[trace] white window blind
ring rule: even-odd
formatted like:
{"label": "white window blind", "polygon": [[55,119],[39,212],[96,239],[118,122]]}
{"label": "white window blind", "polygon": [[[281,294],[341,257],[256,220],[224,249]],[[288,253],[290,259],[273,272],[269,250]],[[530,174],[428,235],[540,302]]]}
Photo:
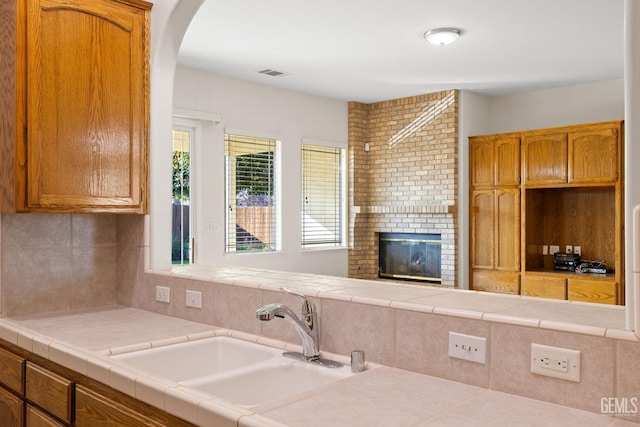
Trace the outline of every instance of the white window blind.
{"label": "white window blind", "polygon": [[278,222],[276,180],[276,158],[277,140],[230,134],[225,134],[226,190],[226,252],[268,252],[277,250],[277,226]]}
{"label": "white window blind", "polygon": [[344,149],[315,145],[302,144],[302,247],[307,248],[329,246],[340,246],[344,244],[344,228],[343,224],[344,208],[344,155]]}

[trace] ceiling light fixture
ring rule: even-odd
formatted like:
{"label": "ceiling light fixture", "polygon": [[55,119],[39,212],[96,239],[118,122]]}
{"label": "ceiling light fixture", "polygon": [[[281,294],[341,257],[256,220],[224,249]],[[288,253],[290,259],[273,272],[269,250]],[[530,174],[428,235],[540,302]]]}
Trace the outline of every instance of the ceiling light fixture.
{"label": "ceiling light fixture", "polygon": [[441,46],[449,45],[458,39],[461,33],[460,29],[454,28],[437,28],[428,31],[424,34],[424,38],[430,43],[434,45]]}

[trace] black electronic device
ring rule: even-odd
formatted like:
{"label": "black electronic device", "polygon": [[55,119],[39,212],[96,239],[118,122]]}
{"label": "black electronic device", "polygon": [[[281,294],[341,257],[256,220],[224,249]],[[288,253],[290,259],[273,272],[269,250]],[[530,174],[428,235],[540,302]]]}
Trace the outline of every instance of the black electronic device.
{"label": "black electronic device", "polygon": [[554,270],[565,271],[574,271],[576,267],[580,262],[580,255],[567,253],[555,253],[553,261]]}

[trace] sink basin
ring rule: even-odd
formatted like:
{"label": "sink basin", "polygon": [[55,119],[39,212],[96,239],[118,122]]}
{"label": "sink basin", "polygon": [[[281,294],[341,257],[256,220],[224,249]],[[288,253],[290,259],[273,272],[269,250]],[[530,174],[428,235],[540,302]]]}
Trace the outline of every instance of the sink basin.
{"label": "sink basin", "polygon": [[153,374],[167,378],[185,386],[205,392],[236,404],[250,407],[314,389],[352,375],[349,367],[330,368],[282,356],[282,350],[233,338],[220,336],[115,355],[111,357]]}
{"label": "sink basin", "polygon": [[265,363],[260,363],[229,375],[215,378],[205,378],[184,382],[183,384],[211,394],[240,405],[253,406],[308,391],[352,375],[349,367],[333,368],[322,367],[309,363],[289,360],[283,357],[278,360]]}
{"label": "sink basin", "polygon": [[227,337],[215,337],[126,353],[112,356],[112,358],[124,361],[129,364],[141,369],[177,382],[227,372],[280,356],[280,351],[261,345]]}

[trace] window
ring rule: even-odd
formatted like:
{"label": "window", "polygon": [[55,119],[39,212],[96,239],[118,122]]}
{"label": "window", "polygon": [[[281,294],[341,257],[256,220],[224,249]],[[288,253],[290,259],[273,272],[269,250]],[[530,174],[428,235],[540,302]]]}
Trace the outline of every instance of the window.
{"label": "window", "polygon": [[193,129],[174,125],[173,135],[172,178],[172,264],[188,264],[191,262],[192,242],[190,228],[191,221],[190,200],[190,192],[191,159],[190,152],[193,135]]}
{"label": "window", "polygon": [[303,144],[302,151],[302,247],[306,248],[343,246],[345,242],[345,187],[345,149],[324,146]]}
{"label": "window", "polygon": [[278,226],[278,206],[279,202],[278,187],[278,145],[276,140],[230,134],[225,134],[225,163],[226,205],[226,252],[271,252],[279,249]]}

